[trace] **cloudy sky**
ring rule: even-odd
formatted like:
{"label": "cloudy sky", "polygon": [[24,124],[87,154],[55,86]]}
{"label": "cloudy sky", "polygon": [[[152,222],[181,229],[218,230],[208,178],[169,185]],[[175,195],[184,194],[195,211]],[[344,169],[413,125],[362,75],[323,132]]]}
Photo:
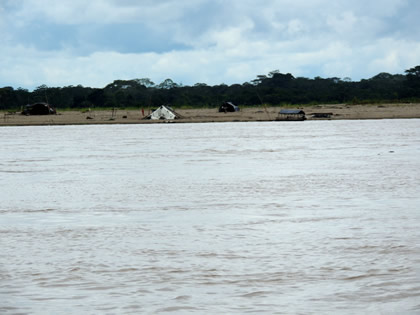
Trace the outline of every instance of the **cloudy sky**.
{"label": "cloudy sky", "polygon": [[0,86],[24,87],[30,90],[42,84],[53,86],[81,85],[100,88],[117,79],[149,78],[157,84],[168,78],[185,85],[205,82],[209,85],[243,83],[274,70],[304,77],[348,77],[356,81],[384,72],[395,74],[420,64],[420,1],[414,0],[187,0],[0,0]]}

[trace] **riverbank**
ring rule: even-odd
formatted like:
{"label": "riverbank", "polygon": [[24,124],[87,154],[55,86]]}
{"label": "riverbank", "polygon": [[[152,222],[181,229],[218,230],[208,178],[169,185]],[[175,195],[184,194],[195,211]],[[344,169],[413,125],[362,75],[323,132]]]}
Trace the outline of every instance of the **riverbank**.
{"label": "riverbank", "polygon": [[[162,120],[156,121],[144,120],[141,109],[137,110],[118,110],[114,111],[98,109],[99,110],[81,111],[58,111],[57,115],[35,116],[27,116],[16,113],[5,112],[1,114],[0,126],[56,125],[106,124],[138,124],[159,123],[166,122]],[[344,104],[331,105],[299,106],[298,108],[304,111],[308,120],[372,119],[420,118],[420,103],[414,103],[412,104],[350,105]],[[222,122],[245,121],[271,121],[276,119],[282,107],[261,107],[251,107],[241,108],[241,111],[232,113],[219,113],[216,108],[210,109],[173,109],[178,113],[184,117],[170,122],[187,123]],[[331,113],[332,115],[328,118],[317,118],[312,115],[316,113]],[[144,115],[148,115],[149,111],[145,108]]]}

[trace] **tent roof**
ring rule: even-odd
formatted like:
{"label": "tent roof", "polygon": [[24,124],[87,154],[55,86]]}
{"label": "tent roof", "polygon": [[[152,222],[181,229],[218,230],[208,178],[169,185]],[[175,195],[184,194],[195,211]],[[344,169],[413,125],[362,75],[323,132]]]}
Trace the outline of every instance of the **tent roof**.
{"label": "tent roof", "polygon": [[283,109],[278,113],[281,114],[303,114],[304,116],[305,112],[303,110],[295,109]]}
{"label": "tent roof", "polygon": [[[160,106],[150,114],[144,118],[142,119],[178,119],[183,117],[177,113],[171,108],[170,107],[165,105],[162,105]],[[165,117],[168,113],[171,117]]]}

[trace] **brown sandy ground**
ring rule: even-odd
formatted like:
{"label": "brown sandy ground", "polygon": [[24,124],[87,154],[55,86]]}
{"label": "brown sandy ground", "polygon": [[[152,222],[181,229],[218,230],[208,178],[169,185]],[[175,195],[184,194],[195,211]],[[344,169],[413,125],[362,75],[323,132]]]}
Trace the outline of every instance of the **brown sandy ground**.
{"label": "brown sandy ground", "polygon": [[[137,110],[117,110],[113,115],[111,110],[100,110],[82,111],[59,111],[57,115],[35,116],[26,116],[19,113],[0,112],[0,126],[50,125],[89,124],[139,124],[158,123],[169,122],[162,120],[156,121],[144,120],[142,114],[141,109]],[[313,118],[311,114],[316,113],[332,113],[331,120],[348,119],[382,119],[405,118],[420,118],[420,103],[413,103],[411,104],[352,105],[341,104],[335,105],[327,105],[305,106],[296,107],[305,111],[308,120],[328,120],[325,118]],[[241,112],[229,113],[219,113],[216,108],[210,109],[173,109],[178,113],[185,118],[169,121],[171,122],[188,123],[211,122],[257,121],[272,121],[276,119],[282,107],[269,107],[260,106],[241,108]],[[145,116],[149,113],[149,109],[145,109]]]}

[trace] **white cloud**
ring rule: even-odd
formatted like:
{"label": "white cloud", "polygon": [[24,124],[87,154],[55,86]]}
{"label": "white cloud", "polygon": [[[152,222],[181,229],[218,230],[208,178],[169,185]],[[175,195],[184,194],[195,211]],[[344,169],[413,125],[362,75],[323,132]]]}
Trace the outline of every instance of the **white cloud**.
{"label": "white cloud", "polygon": [[184,12],[190,8],[198,7],[203,1],[199,0],[195,0],[194,2],[169,0],[163,1],[124,1],[102,0],[65,0],[61,1],[51,0],[21,0],[21,5],[19,9],[15,11],[15,15],[19,20],[29,22],[43,20],[63,24],[86,24],[93,23],[97,24],[120,23],[128,23],[141,21],[146,23],[159,24],[177,20],[182,17]]}
{"label": "white cloud", "polygon": [[329,25],[332,29],[334,31],[341,35],[346,35],[353,31],[356,26],[356,24],[358,21],[353,12],[343,12],[342,14],[330,16],[327,20],[327,25]]}
{"label": "white cloud", "polygon": [[[211,84],[228,83],[240,83],[251,80],[257,75],[277,69],[284,73],[289,72],[296,76],[350,77],[356,80],[373,76],[380,72],[402,73],[405,69],[418,65],[420,53],[420,35],[412,31],[420,26],[420,22],[412,17],[412,6],[418,6],[414,0],[388,0],[379,4],[375,1],[363,0],[346,1],[308,0],[265,0],[257,2],[250,0],[213,1],[207,0],[185,1],[180,0],[140,1],[93,0],[89,1],[18,0],[0,4],[0,86],[12,85],[31,88],[45,83],[50,86],[58,86],[82,84],[86,86],[102,87],[114,80],[148,77],[157,83],[167,78],[186,84],[201,82]],[[115,43],[125,35],[124,30],[131,30],[122,44],[125,50]],[[157,51],[158,42],[166,43]],[[128,25],[124,29],[116,25]],[[176,43],[184,45],[180,50]],[[56,40],[56,45],[47,45]],[[60,33],[63,28],[67,33]]]}
{"label": "white cloud", "polygon": [[[371,73],[388,72],[392,73],[403,72],[401,69],[407,69],[420,64],[419,60],[420,52],[420,42],[411,42],[402,40],[387,38],[377,42],[376,46],[370,48],[371,56],[368,66],[368,71]],[[382,51],[382,55],[377,53],[378,50]]]}

